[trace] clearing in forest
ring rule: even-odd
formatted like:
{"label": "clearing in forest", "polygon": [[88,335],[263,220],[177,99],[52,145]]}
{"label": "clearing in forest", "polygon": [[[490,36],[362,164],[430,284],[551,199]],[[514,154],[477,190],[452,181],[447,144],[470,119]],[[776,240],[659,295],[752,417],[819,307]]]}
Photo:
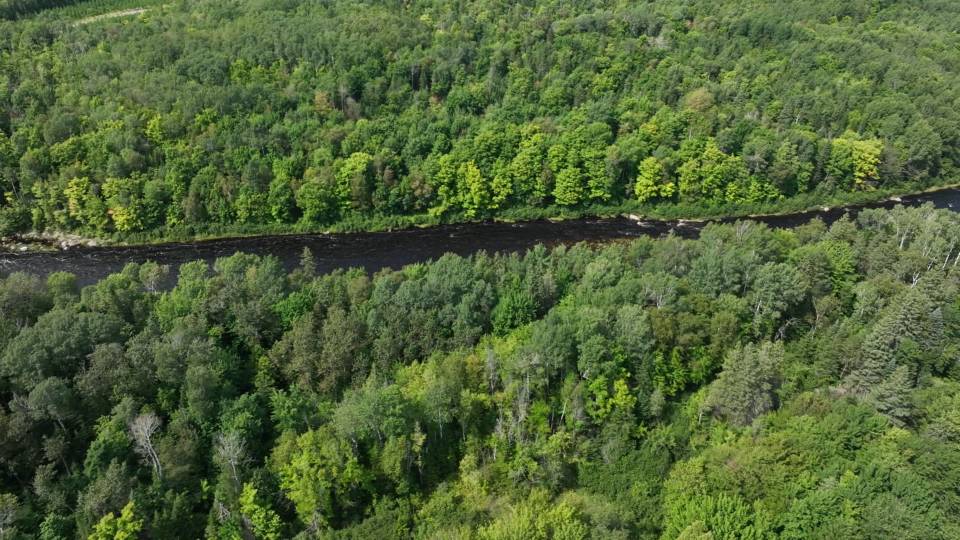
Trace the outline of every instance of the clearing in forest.
{"label": "clearing in forest", "polygon": [[83,18],[75,22],[74,25],[83,25],[107,19],[145,13],[150,8],[135,8],[131,9],[121,10]]}

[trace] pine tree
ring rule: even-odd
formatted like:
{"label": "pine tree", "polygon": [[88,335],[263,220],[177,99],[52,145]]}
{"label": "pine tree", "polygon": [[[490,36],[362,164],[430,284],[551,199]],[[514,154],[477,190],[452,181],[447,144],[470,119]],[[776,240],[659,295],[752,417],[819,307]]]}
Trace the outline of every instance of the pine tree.
{"label": "pine tree", "polygon": [[726,417],[731,424],[742,427],[750,424],[756,418],[772,409],[775,403],[774,391],[780,386],[780,365],[785,357],[782,342],[766,342],[760,345],[750,344],[739,347],[728,354],[723,365],[723,369],[718,378],[710,387],[706,403],[717,412]]}
{"label": "pine tree", "polygon": [[874,386],[884,380],[895,368],[895,354],[903,340],[908,339],[921,343],[925,337],[926,301],[916,289],[912,289],[903,296],[898,304],[890,307],[888,313],[882,317],[867,336],[863,343],[859,363],[847,378],[846,385],[859,395],[867,395]]}
{"label": "pine tree", "polygon": [[890,417],[898,424],[902,425],[909,417],[911,413],[911,392],[913,385],[913,379],[908,366],[897,366],[889,377],[874,386],[868,395],[865,401],[877,411]]}

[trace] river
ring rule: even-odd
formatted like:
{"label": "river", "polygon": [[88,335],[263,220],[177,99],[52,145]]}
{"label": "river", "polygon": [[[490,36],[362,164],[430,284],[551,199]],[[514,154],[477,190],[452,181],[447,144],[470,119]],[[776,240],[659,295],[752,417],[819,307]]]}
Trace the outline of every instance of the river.
{"label": "river", "polygon": [[[580,242],[598,242],[644,236],[664,237],[671,232],[686,238],[696,238],[706,222],[683,222],[633,221],[626,218],[582,219],[555,222],[546,220],[516,223],[482,222],[383,232],[343,234],[318,234],[239,238],[141,246],[83,247],[51,252],[9,252],[0,254],[0,265],[5,272],[26,271],[44,276],[57,271],[67,271],[76,275],[81,286],[93,284],[110,274],[120,271],[126,263],[152,261],[171,266],[171,279],[181,264],[201,259],[212,263],[215,259],[242,252],[260,255],[274,254],[290,271],[298,265],[304,246],[312,251],[319,272],[324,273],[340,268],[361,267],[371,272],[438,258],[447,252],[466,256],[483,250],[490,253],[522,252],[540,243],[549,247]],[[805,212],[789,215],[754,218],[773,227],[792,228],[818,216],[829,224],[847,213],[856,214],[857,208],[836,208],[825,211]],[[902,203],[887,201],[866,206],[891,208],[896,204],[917,205],[930,201],[940,208],[960,208],[960,187],[920,195],[903,197]]]}

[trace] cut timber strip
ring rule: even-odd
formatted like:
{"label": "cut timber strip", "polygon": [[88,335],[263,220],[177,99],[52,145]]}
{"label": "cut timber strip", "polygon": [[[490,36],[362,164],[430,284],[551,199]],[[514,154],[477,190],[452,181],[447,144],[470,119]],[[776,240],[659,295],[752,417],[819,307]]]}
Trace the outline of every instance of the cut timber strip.
{"label": "cut timber strip", "polygon": [[150,8],[132,8],[134,9],[121,10],[84,18],[77,21],[73,24],[75,26],[87,24],[107,19],[132,15],[138,15],[147,12]]}

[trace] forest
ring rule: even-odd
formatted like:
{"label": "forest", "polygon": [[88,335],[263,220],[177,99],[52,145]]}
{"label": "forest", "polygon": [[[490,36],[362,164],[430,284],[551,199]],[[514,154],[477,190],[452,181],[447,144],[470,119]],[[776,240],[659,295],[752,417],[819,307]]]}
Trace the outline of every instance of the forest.
{"label": "forest", "polygon": [[317,276],[310,252],[288,274],[275,258],[244,255],[183,264],[170,291],[160,286],[170,269],[154,263],[130,264],[121,272],[79,291],[74,275],[13,273],[0,279],[0,539],[135,539],[612,539],[946,539],[960,534],[960,215],[928,206],[863,211],[828,226],[818,219],[788,231],[749,221],[707,226],[698,240],[641,238],[599,245],[532,249],[522,254],[453,255],[396,270],[350,269]]}
{"label": "forest", "polygon": [[49,230],[130,241],[259,231],[356,230],[495,218],[503,219],[630,212],[693,217],[720,212],[738,214],[824,204],[850,193],[899,193],[957,181],[960,4],[946,0],[669,0],[646,2],[527,0],[512,2],[448,0],[369,1],[353,0],[180,0],[168,3],[95,0],[103,9],[147,6],[145,13],[95,21],[80,19],[70,1],[0,0],[0,235]]}

